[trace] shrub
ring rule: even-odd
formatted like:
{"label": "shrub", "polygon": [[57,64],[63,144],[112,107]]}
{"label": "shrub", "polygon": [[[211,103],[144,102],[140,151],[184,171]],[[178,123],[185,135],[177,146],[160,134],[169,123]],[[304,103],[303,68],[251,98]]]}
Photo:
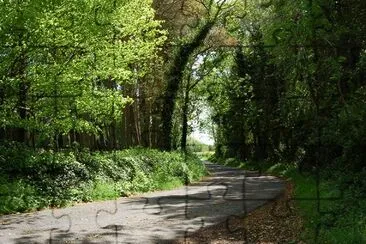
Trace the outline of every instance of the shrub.
{"label": "shrub", "polygon": [[68,151],[54,152],[50,150],[34,150],[17,143],[10,143],[0,146],[0,169],[3,175],[0,176],[0,213],[22,212],[52,206],[60,207],[75,202],[111,199],[121,196],[127,196],[136,192],[143,192],[161,189],[169,189],[200,178],[206,173],[205,168],[198,158],[192,155],[184,155],[178,152],[163,152],[156,150],[139,148],[108,152],[91,152],[87,151],[73,152]]}

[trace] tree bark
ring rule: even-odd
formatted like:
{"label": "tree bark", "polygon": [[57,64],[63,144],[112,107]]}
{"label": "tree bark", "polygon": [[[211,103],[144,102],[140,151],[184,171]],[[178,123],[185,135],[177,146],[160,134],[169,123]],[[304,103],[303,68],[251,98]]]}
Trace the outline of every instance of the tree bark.
{"label": "tree bark", "polygon": [[[29,84],[26,80],[25,73],[26,65],[26,56],[24,52],[19,55],[18,59],[14,64],[13,70],[11,76],[15,77],[19,77],[21,81],[18,87],[18,103],[17,105],[19,117],[21,120],[25,120],[27,116],[27,96],[29,88]],[[26,131],[23,127],[20,127],[16,128],[15,138],[14,139],[19,142],[26,142]]]}
{"label": "tree bark", "polygon": [[189,84],[185,92],[184,102],[182,110],[183,110],[182,127],[181,147],[182,152],[186,152],[186,148],[188,131],[188,115],[189,97]]}
{"label": "tree bark", "polygon": [[171,67],[167,74],[167,81],[168,83],[163,100],[162,117],[161,115],[162,121],[161,136],[159,139],[159,149],[164,150],[170,151],[172,148],[172,135],[171,135],[173,124],[172,125],[173,114],[175,106],[175,102],[177,95],[178,89],[183,77],[183,73],[191,55],[202,43],[207,36],[209,32],[214,24],[212,20],[203,25],[191,42],[182,46],[178,51],[175,57]]}

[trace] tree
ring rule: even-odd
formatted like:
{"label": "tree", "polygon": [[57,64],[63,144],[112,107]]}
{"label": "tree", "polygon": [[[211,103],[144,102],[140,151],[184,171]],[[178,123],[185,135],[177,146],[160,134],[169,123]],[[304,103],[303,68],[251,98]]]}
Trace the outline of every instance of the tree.
{"label": "tree", "polygon": [[[41,140],[49,139],[57,144],[55,137],[76,133],[88,133],[101,136],[107,132],[104,128],[110,126],[121,117],[122,108],[132,99],[123,96],[123,88],[126,83],[132,83],[149,69],[149,63],[155,58],[159,47],[165,40],[164,33],[160,29],[160,23],[154,20],[154,11],[150,8],[151,2],[147,0],[140,0],[123,3],[115,1],[79,1],[45,1],[4,1],[0,4],[1,20],[0,28],[1,54],[4,58],[0,66],[1,84],[1,126],[5,131],[3,137],[27,142],[26,133],[37,137]],[[133,65],[139,63],[139,68],[137,72]]]}
{"label": "tree", "polygon": [[213,1],[203,1],[201,3],[205,9],[204,16],[196,20],[198,22],[191,38],[187,38],[183,39],[183,43],[179,45],[173,57],[169,68],[166,74],[166,78],[167,86],[164,93],[162,111],[162,123],[160,143],[160,148],[164,150],[171,150],[171,144],[172,140],[171,136],[172,126],[172,122],[176,99],[178,90],[182,81],[185,69],[189,61],[189,59],[195,50],[202,45],[207,36],[209,35],[210,31],[217,21],[223,15],[227,14],[227,10],[231,5],[229,7],[225,5],[226,0],[216,3]]}
{"label": "tree", "polygon": [[[194,90],[201,81],[203,81],[205,76],[212,72],[215,68],[222,60],[222,56],[219,52],[215,51],[207,51],[211,48],[207,48],[203,51],[198,53],[195,58],[191,65],[191,69],[187,70],[187,77],[183,83],[183,101],[181,106],[182,108],[182,122],[181,126],[182,130],[181,135],[181,150],[186,151],[188,132],[188,128],[189,116],[192,112],[193,109],[191,95]],[[200,92],[193,93],[197,96],[201,96]]]}
{"label": "tree", "polygon": [[[364,93],[364,51],[365,47],[363,26],[353,25],[351,29],[345,26],[352,21],[358,23],[364,18],[365,5],[358,1],[345,2],[300,0],[273,2],[261,7],[249,3],[244,16],[234,17],[226,22],[226,27],[239,42],[235,52],[229,50],[225,66],[218,66],[216,73],[207,77],[206,90],[210,91],[206,96],[214,110],[213,118],[217,126],[216,153],[218,157],[235,157],[246,160],[269,161],[283,160],[292,162],[297,160],[302,168],[307,169],[342,161],[346,166],[361,169],[365,163],[359,156],[364,145],[359,135],[364,135],[364,127],[357,123],[356,118],[363,119],[364,115],[363,99],[358,96]],[[352,136],[354,140],[340,135],[340,131],[348,135],[347,129],[359,133]],[[353,158],[352,163],[345,158]]]}

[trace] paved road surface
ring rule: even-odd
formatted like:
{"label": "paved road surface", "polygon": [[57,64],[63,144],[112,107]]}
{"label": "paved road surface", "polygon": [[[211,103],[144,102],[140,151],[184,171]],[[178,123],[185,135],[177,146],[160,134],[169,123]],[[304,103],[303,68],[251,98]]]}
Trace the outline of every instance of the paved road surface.
{"label": "paved road surface", "polygon": [[27,214],[20,214],[0,216],[0,243],[133,243],[167,243],[175,238],[184,237],[186,233],[193,232],[204,226],[208,226],[226,220],[230,229],[230,219],[253,210],[279,195],[284,190],[284,183],[275,177],[267,176],[260,176],[232,168],[215,165],[207,162],[205,163],[212,175],[199,183],[173,190],[149,193],[129,198],[120,198],[116,200],[81,204],[70,208],[51,210],[45,210]]}

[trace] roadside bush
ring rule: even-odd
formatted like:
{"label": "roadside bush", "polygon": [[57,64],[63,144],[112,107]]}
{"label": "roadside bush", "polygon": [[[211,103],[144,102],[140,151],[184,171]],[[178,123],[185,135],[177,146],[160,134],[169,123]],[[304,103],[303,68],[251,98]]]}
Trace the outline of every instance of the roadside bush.
{"label": "roadside bush", "polygon": [[41,208],[45,206],[45,202],[37,193],[36,189],[22,180],[9,181],[2,176],[0,179],[0,213],[5,213],[18,212],[30,210],[34,210],[38,208]]}
{"label": "roadside bush", "polygon": [[15,143],[10,143],[0,146],[0,203],[0,213],[8,213],[29,211],[46,207],[61,207],[75,202],[112,199],[121,196],[127,196],[134,193],[152,191],[162,189],[169,189],[200,178],[206,173],[205,168],[201,161],[193,155],[184,155],[178,152],[163,152],[156,150],[139,148],[108,152],[94,152],[84,151],[74,152],[68,151],[54,152],[50,150],[34,150],[23,145]]}

